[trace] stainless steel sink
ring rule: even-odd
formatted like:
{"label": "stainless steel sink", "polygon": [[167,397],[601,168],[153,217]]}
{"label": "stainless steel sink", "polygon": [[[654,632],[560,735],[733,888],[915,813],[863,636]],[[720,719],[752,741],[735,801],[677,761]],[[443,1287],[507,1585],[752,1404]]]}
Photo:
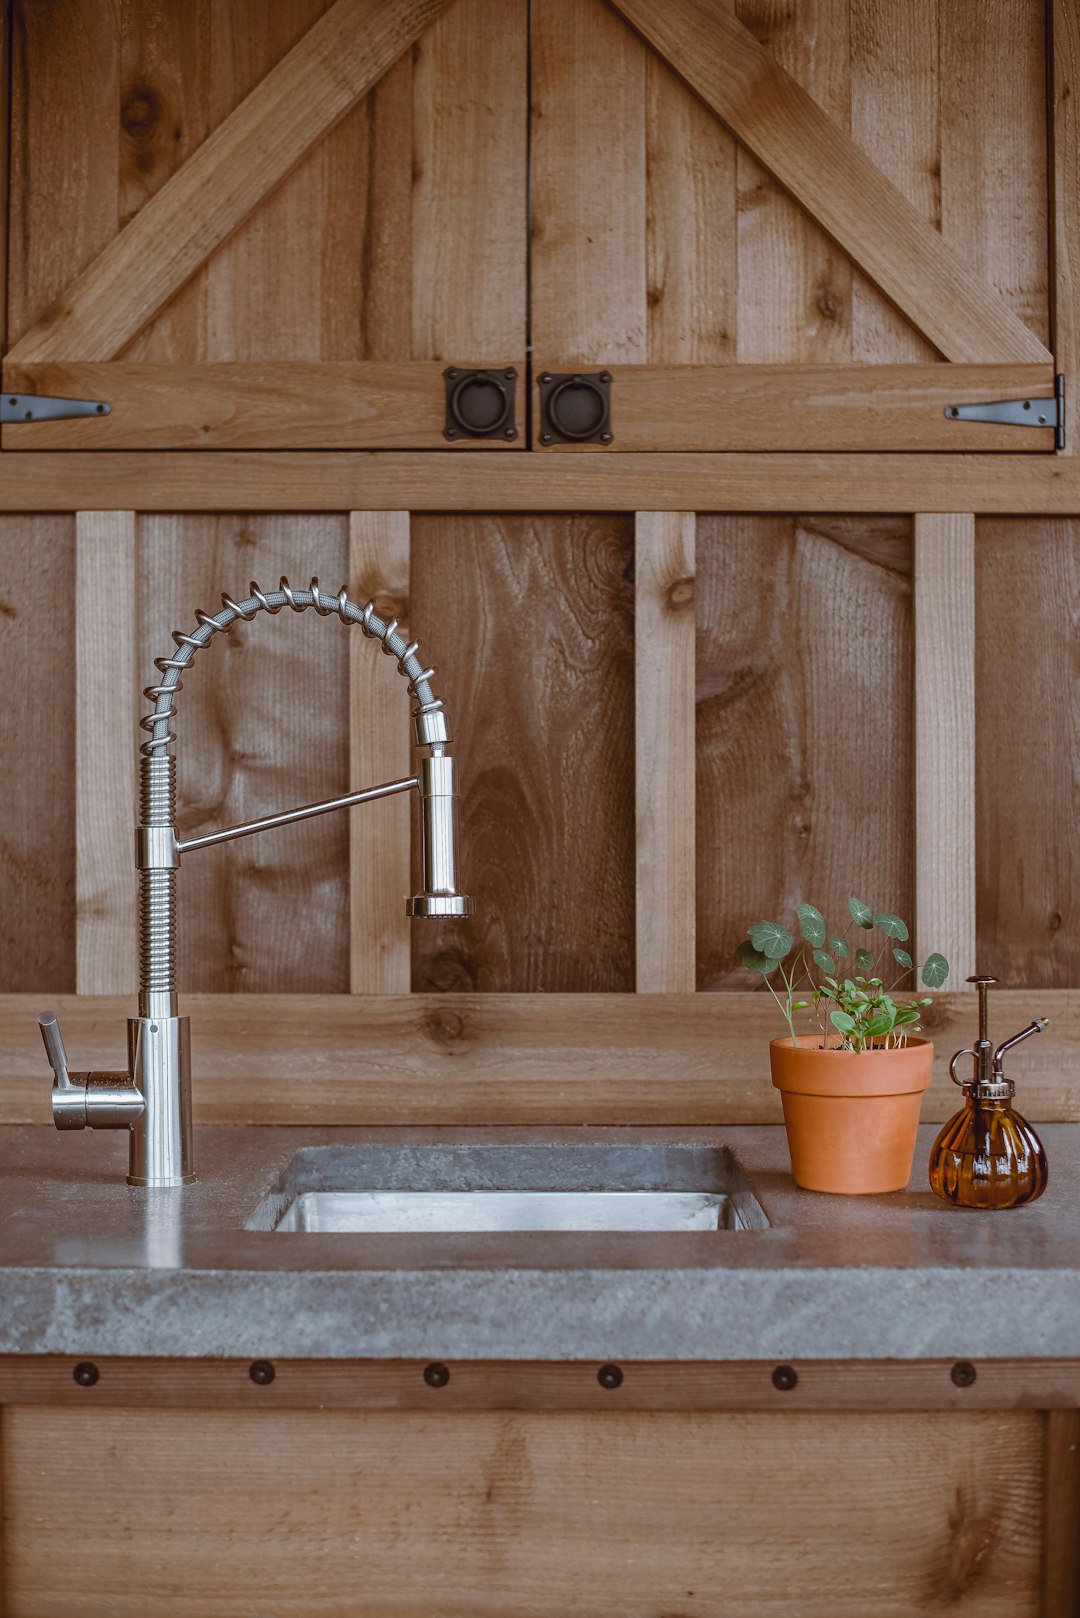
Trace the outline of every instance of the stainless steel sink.
{"label": "stainless steel sink", "polygon": [[306,1149],[297,1154],[248,1221],[248,1228],[286,1233],[445,1234],[468,1232],[714,1232],[767,1228],[768,1222],[733,1154],[725,1148],[660,1143],[596,1144],[586,1142],[487,1146],[482,1144],[331,1147]]}

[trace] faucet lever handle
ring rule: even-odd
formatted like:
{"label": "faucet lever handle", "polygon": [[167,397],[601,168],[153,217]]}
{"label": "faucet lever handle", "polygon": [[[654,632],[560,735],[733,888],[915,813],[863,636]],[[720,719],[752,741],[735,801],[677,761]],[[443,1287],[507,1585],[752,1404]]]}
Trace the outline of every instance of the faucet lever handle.
{"label": "faucet lever handle", "polygon": [[38,1015],[38,1022],[49,1063],[53,1071],[57,1088],[63,1090],[70,1090],[74,1087],[70,1078],[65,1048],[57,1016],[52,1010],[45,1010]]}
{"label": "faucet lever handle", "polygon": [[52,1110],[54,1123],[58,1129],[84,1129],[87,1125],[87,1075],[79,1075],[80,1083],[73,1080],[69,1074],[65,1048],[56,1013],[48,1009],[39,1014],[38,1022],[48,1059],[54,1075],[52,1095]]}

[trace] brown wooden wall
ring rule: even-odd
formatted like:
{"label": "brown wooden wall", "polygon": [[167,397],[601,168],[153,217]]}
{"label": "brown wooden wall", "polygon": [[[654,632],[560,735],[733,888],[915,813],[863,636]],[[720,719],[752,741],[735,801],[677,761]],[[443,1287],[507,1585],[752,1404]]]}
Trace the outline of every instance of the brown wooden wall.
{"label": "brown wooden wall", "polygon": [[[0,799],[0,990],[9,994],[130,994],[135,983],[129,833],[139,689],[195,609],[280,574],[390,601],[438,665],[461,759],[463,866],[478,912],[468,924],[409,929],[399,911],[409,880],[409,816],[395,801],[188,858],[180,882],[181,985],[209,995],[723,994],[736,1019],[734,951],[749,921],[809,899],[836,915],[853,890],[914,920],[921,949],[945,948],[960,980],[975,965],[1031,992],[1080,988],[1075,872],[1080,483],[1046,431],[949,423],[941,400],[1044,392],[1076,352],[1072,271],[1076,235],[1072,6],[1056,16],[1049,138],[1047,37],[1040,6],[739,1],[734,10],[652,0],[294,0],[278,5],[15,0],[11,16],[5,386],[110,399],[107,418],[5,425],[0,433],[0,654],[10,700],[0,707],[9,788]],[[181,823],[191,834],[406,771],[405,702],[389,667],[335,623],[286,617],[241,626],[199,664],[178,704]],[[614,443],[543,447],[535,382],[543,367],[614,368]],[[517,438],[452,444],[443,437],[443,366],[460,363],[516,368]],[[673,1064],[692,1041],[675,1001],[657,1002]]]}
{"label": "brown wooden wall", "polygon": [[[437,659],[462,758],[463,862],[479,913],[468,923],[411,929],[414,989],[540,992],[633,989],[635,965],[633,520],[625,517],[439,515],[414,520],[410,613]],[[852,887],[910,917],[914,911],[912,524],[907,517],[705,515],[699,520],[696,591],[697,983],[702,990],[746,987],[733,955],[750,919],[790,911],[805,896],[839,916]],[[1080,923],[1075,910],[1075,628],[1080,607],[1080,524],[1072,520],[982,519],[976,527],[977,919],[980,962],[1006,981],[1038,989],[1080,984]],[[75,991],[76,848],[70,770],[75,549],[71,517],[10,517],[0,520],[0,633],[13,701],[3,708],[5,756],[35,764],[11,769],[3,869],[2,977],[7,993]],[[199,664],[178,703],[181,820],[190,835],[337,792],[348,775],[349,646],[340,625],[292,618],[242,625]],[[333,993],[349,988],[349,834],[345,819],[329,818],[188,858],[180,913],[182,982],[196,990]],[[251,576],[273,583],[298,555],[327,579],[348,578],[347,514],[145,515],[137,524],[137,658],[140,675],[222,583],[235,592]],[[358,860],[379,863],[381,836],[404,817],[400,803],[357,811]],[[360,690],[388,685],[390,672],[366,647]],[[115,629],[103,599],[92,631],[105,656]]]}

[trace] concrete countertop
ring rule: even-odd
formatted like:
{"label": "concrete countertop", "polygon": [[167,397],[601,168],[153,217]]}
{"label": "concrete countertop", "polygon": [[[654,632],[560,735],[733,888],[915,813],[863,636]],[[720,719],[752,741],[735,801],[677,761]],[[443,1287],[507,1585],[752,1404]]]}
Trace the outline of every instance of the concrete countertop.
{"label": "concrete countertop", "polygon": [[[1050,1166],[1050,1187],[1038,1204],[1009,1212],[977,1213],[947,1207],[926,1186],[925,1166],[936,1127],[921,1129],[910,1190],[890,1196],[843,1199],[794,1188],[782,1128],[435,1130],[201,1127],[196,1134],[199,1184],[178,1192],[146,1192],[125,1185],[126,1139],[113,1133],[59,1135],[50,1128],[0,1128],[0,1353],[250,1357],[663,1360],[1080,1357],[1080,1124],[1042,1129]],[[725,1145],[734,1153],[770,1223],[770,1229],[681,1234],[289,1235],[245,1227],[300,1149],[323,1146],[449,1149],[465,1142],[499,1150],[511,1144],[691,1147],[700,1155]]]}

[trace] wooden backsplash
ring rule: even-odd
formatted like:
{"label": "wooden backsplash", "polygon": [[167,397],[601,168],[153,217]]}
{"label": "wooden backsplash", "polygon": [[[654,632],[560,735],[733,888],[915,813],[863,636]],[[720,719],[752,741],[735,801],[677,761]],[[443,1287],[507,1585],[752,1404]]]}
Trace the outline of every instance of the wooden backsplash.
{"label": "wooden backsplash", "polygon": [[[462,864],[479,909],[468,924],[400,925],[411,946],[414,990],[553,992],[632,990],[635,982],[634,645],[633,520],[627,517],[421,515],[414,518],[408,618],[439,670],[462,765]],[[911,918],[914,906],[912,536],[909,518],[701,516],[695,589],[697,722],[697,984],[703,990],[747,987],[732,957],[750,919],[789,913],[804,895],[839,916],[851,887]],[[1080,983],[1075,765],[1080,729],[1074,671],[1080,522],[982,518],[976,526],[977,921],[979,961],[1008,982],[1050,988]],[[124,601],[75,597],[75,520],[69,516],[0,517],[0,642],[10,697],[0,713],[8,761],[0,977],[8,991],[73,992],[76,986],[77,851],[72,735],[120,719],[79,710],[71,658],[76,611],[93,658],[108,665]],[[181,822],[190,835],[339,791],[349,776],[350,637],[335,622],[293,617],[241,626],[189,675],[177,711]],[[180,880],[181,982],[192,991],[337,993],[350,987],[350,854],[347,818],[333,817],[188,857]],[[215,606],[215,587],[239,592],[251,576],[270,584],[299,557],[328,584],[350,578],[346,515],[163,516],[138,518],[135,575],[135,663],[143,679],[197,606]],[[360,877],[406,834],[407,808],[389,801],[354,812]],[[370,646],[359,646],[353,679],[357,703],[384,702],[406,733],[406,695]],[[129,826],[102,824],[89,803],[89,820],[126,855]],[[130,723],[109,741],[135,756],[134,702]]]}

